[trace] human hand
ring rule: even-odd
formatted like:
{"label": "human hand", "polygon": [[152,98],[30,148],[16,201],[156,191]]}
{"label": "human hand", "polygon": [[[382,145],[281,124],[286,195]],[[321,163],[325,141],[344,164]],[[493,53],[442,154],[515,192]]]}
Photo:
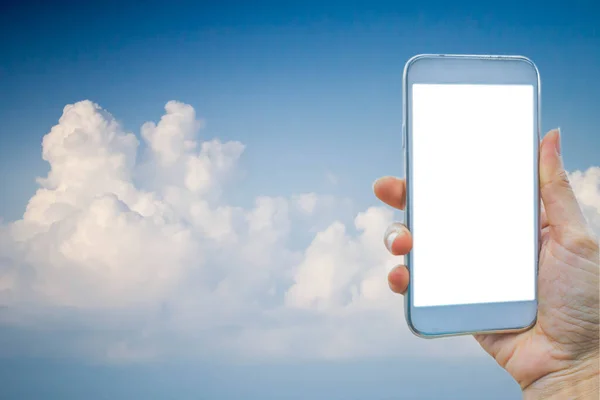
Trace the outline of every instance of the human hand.
{"label": "human hand", "polygon": [[[538,282],[538,317],[535,325],[530,329],[519,333],[474,335],[477,341],[521,386],[525,398],[598,398],[599,378],[599,323],[599,285],[600,261],[598,240],[585,220],[567,177],[560,154],[560,131],[554,130],[546,135],[540,146],[540,192],[543,203],[541,218],[542,227]],[[404,209],[406,200],[405,180],[390,177],[378,179],[374,185],[375,195],[383,202],[397,209]],[[394,255],[405,255],[412,249],[412,235],[403,224],[394,223],[387,231],[384,240],[389,251]],[[396,293],[404,294],[409,283],[409,273],[406,266],[397,266],[388,275],[389,286]]]}

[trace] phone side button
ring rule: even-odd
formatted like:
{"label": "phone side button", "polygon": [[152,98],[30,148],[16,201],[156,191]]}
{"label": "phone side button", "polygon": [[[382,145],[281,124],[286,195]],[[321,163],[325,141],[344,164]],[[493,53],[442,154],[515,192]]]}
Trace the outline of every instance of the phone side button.
{"label": "phone side button", "polygon": [[402,125],[402,149],[404,149],[406,145],[406,128],[404,122]]}

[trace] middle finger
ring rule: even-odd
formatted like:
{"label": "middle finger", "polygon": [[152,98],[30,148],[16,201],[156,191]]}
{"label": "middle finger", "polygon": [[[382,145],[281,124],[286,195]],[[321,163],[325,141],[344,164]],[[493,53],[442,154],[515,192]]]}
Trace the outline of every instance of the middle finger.
{"label": "middle finger", "polygon": [[384,242],[386,247],[390,253],[397,256],[400,255],[405,255],[409,253],[412,248],[413,242],[412,235],[405,225],[399,222],[395,222],[389,226],[384,235]]}

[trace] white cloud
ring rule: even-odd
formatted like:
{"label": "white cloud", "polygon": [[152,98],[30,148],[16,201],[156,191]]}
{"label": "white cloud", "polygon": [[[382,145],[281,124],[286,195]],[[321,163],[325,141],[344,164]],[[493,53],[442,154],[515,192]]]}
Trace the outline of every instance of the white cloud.
{"label": "white cloud", "polygon": [[301,211],[308,215],[312,214],[315,210],[317,203],[318,197],[316,193],[308,193],[297,196],[296,199],[297,205]]}
{"label": "white cloud", "polygon": [[165,107],[166,113],[161,119],[159,123],[148,122],[143,125],[141,129],[141,134],[147,143],[152,152],[156,155],[158,163],[163,166],[169,166],[180,160],[185,153],[196,148],[196,134],[202,123],[196,119],[196,114],[194,109],[190,105],[184,104],[174,101],[169,101]]}
{"label": "white cloud", "polygon": [[[143,360],[158,357],[315,357],[336,358],[393,354],[480,352],[473,340],[455,339],[449,351],[446,340],[425,343],[411,336],[404,322],[401,297],[391,294],[385,281],[388,270],[401,261],[386,254],[381,237],[394,215],[387,207],[372,207],[355,215],[353,224],[348,224],[339,210],[349,210],[348,200],[315,193],[304,193],[289,197],[257,196],[249,209],[226,204],[221,195],[235,176],[245,146],[240,142],[200,138],[202,123],[191,106],[169,101],[160,122],[143,124],[139,141],[133,133],[126,132],[110,114],[91,102],[83,101],[66,107],[60,120],[43,139],[43,157],[51,164],[48,176],[39,180],[40,188],[30,201],[21,220],[0,226],[0,325],[38,333],[46,342],[54,331],[53,345],[35,347],[35,351],[83,356],[112,361]],[[571,179],[589,217],[598,230],[600,168],[571,174]],[[17,350],[7,345],[0,353]],[[20,351],[34,351],[25,346]]]}
{"label": "white cloud", "polygon": [[585,171],[576,171],[570,174],[569,175],[570,182],[579,201],[585,216],[597,235],[600,235],[600,167],[591,167]]}
{"label": "white cloud", "polygon": [[[355,217],[355,226],[361,232],[357,237],[348,236],[345,225],[336,221],[323,231],[318,233],[306,251],[302,262],[297,269],[292,287],[286,292],[286,304],[291,307],[314,309],[323,311],[351,305],[362,300],[374,301],[388,293],[385,277],[391,265],[396,261],[382,250],[382,234],[392,220],[392,211],[380,208],[371,208]],[[374,271],[378,272],[372,277]]]}

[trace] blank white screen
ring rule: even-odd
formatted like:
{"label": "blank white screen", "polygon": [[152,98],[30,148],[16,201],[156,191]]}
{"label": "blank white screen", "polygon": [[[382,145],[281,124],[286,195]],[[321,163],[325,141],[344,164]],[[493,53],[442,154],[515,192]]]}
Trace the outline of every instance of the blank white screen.
{"label": "blank white screen", "polygon": [[535,253],[534,164],[536,160],[534,149],[534,87],[526,85],[412,84],[412,218],[414,235],[412,280],[414,307],[534,300],[535,296]]}

